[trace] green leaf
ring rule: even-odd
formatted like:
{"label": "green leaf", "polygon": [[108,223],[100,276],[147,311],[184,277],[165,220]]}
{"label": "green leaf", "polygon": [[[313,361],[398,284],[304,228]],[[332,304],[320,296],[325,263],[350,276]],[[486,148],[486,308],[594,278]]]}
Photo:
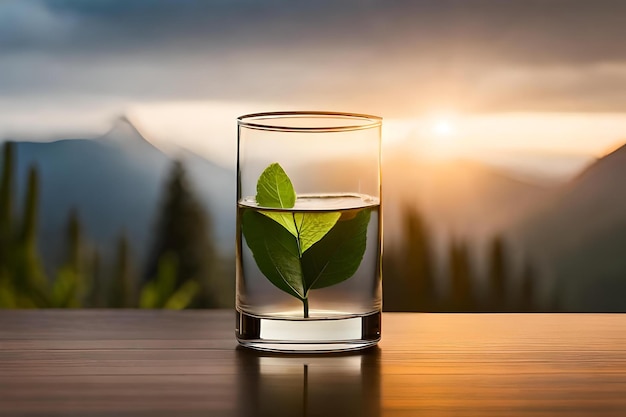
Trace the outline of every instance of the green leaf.
{"label": "green leaf", "polygon": [[304,298],[305,294],[298,245],[296,238],[277,222],[249,208],[242,213],[242,231],[248,246],[251,250],[259,270],[279,289],[300,299]]}
{"label": "green leaf", "polygon": [[260,271],[271,283],[281,290],[303,301],[304,305],[304,316],[308,318],[308,290],[331,286],[346,280],[355,274],[363,258],[366,246],[367,230],[370,218],[370,209],[342,213],[338,212],[289,212],[281,210],[293,208],[297,197],[290,179],[278,163],[273,163],[265,169],[258,180],[256,200],[260,207],[274,208],[279,210],[262,210],[246,209],[241,214],[242,233]]}
{"label": "green leaf", "polygon": [[295,221],[298,232],[300,243],[301,252],[303,253],[321,239],[334,227],[341,215],[339,212],[329,212],[325,213],[295,213]]}
{"label": "green leaf", "polygon": [[337,284],[353,276],[359,268],[366,248],[367,230],[370,218],[370,209],[362,209],[354,217],[350,218],[348,213],[344,213],[345,220],[340,219],[332,229],[318,242],[312,246],[307,252],[303,254],[301,262],[305,280],[306,290],[323,288]]}
{"label": "green leaf", "polygon": [[296,227],[296,223],[294,219],[294,214],[290,213],[275,211],[267,211],[263,210],[258,212],[270,218],[278,223],[290,232],[294,237],[298,238],[298,231]]}
{"label": "green leaf", "polygon": [[[262,214],[272,219],[281,225],[297,238],[300,248],[300,253],[304,253],[311,246],[325,236],[337,221],[340,215],[339,213],[289,213],[273,211],[261,211]],[[256,201],[261,206],[275,208],[292,208],[295,204],[297,196],[290,179],[279,163],[272,163],[262,173],[257,183],[257,190]]]}
{"label": "green leaf", "polygon": [[281,166],[277,163],[271,163],[263,172],[259,178],[257,184],[257,190],[256,201],[259,206],[273,208],[292,208],[295,204],[296,198],[296,194],[290,179]]}
{"label": "green leaf", "polygon": [[339,212],[316,213],[285,213],[266,211],[261,211],[262,214],[276,221],[288,230],[293,236],[297,238],[300,244],[300,251],[303,253],[327,234],[334,226],[341,215]]}

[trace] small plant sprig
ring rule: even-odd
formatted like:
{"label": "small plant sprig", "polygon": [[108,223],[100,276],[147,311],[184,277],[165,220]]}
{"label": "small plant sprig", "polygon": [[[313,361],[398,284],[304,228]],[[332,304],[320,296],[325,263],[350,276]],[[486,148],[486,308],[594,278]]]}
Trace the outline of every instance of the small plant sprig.
{"label": "small plant sprig", "polygon": [[367,230],[370,218],[370,209],[363,209],[357,212],[304,212],[288,211],[295,206],[297,196],[289,177],[278,163],[273,163],[266,168],[258,179],[256,201],[259,207],[279,210],[263,210],[245,209],[242,215],[242,232],[260,271],[276,287],[302,301],[304,318],[309,318],[309,307],[308,300],[310,291],[335,285],[352,277],[359,268],[366,248]]}

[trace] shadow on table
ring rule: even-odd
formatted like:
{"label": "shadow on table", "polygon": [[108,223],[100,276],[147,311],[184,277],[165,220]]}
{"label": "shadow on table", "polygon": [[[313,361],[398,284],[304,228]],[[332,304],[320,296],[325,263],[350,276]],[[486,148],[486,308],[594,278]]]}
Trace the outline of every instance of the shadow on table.
{"label": "shadow on table", "polygon": [[358,353],[307,355],[285,355],[257,352],[238,346],[236,358],[239,378],[237,385],[237,398],[239,415],[271,416],[275,417],[288,416],[360,416],[375,417],[381,415],[380,350],[377,346]]}

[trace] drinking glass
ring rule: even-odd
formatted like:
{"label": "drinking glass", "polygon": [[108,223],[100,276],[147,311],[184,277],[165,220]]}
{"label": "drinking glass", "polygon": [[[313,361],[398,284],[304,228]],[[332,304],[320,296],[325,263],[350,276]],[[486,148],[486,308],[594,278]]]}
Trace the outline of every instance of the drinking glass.
{"label": "drinking glass", "polygon": [[314,352],[355,350],[375,345],[380,339],[382,302],[381,274],[382,234],[380,160],[382,118],[369,115],[329,112],[273,112],[244,115],[238,118],[236,288],[236,336],[241,345],[262,350],[292,352]]}

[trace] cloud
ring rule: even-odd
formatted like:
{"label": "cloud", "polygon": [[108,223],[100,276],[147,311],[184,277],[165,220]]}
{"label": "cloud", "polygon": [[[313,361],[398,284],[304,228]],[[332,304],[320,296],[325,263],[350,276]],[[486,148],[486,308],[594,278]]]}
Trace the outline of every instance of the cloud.
{"label": "cloud", "polygon": [[70,103],[74,97],[128,101],[209,99],[241,101],[281,101],[289,103],[396,114],[410,114],[448,103],[467,111],[554,110],[626,110],[626,101],[613,88],[624,80],[626,64],[626,24],[626,2],[606,0],[555,0],[540,2],[513,0],[330,1],[250,0],[12,0],[0,3],[0,93],[7,97],[56,97]]}
{"label": "cloud", "polygon": [[[613,0],[555,0],[539,2],[520,0],[431,0],[409,1],[319,0],[312,2],[281,0],[266,0],[262,2],[251,0],[38,0],[9,0],[5,20],[10,21],[3,30],[4,42],[29,39],[30,44],[20,43],[25,48],[38,48],[48,45],[46,37],[37,35],[40,26],[45,36],[68,31],[72,34],[50,51],[67,53],[96,54],[119,51],[138,53],[182,49],[188,51],[205,52],[217,47],[241,50],[281,51],[308,48],[340,49],[346,51],[365,48],[376,52],[382,58],[396,57],[406,54],[419,54],[426,60],[470,61],[474,59],[487,59],[543,63],[583,62],[624,59],[626,46],[622,40],[626,34],[623,17],[626,13],[626,2]],[[66,26],[70,19],[74,24]]]}
{"label": "cloud", "polygon": [[0,51],[13,51],[34,46],[45,47],[69,41],[69,34],[71,33],[74,21],[69,15],[52,11],[44,2],[27,0],[5,0],[0,3]]}

